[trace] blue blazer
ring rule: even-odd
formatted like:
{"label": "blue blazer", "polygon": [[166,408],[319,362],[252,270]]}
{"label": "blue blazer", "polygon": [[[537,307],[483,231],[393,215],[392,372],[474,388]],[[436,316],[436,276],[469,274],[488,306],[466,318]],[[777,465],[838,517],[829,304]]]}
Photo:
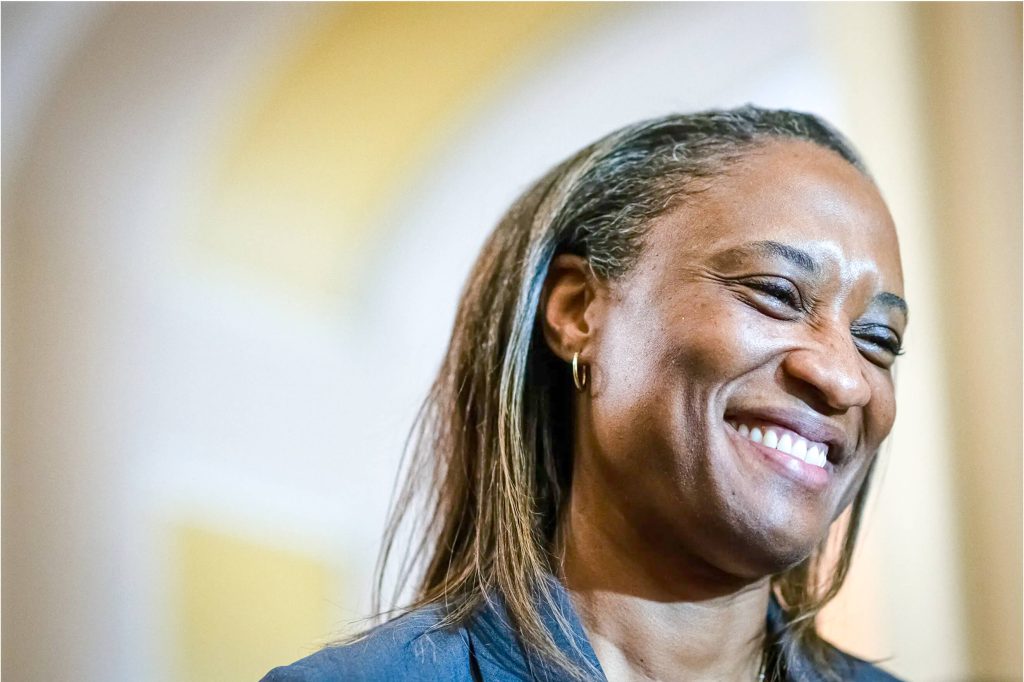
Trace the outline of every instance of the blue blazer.
{"label": "blue blazer", "polygon": [[[272,669],[261,682],[524,682],[528,681],[555,682],[566,677],[558,669],[528,653],[521,646],[500,599],[491,599],[468,622],[455,628],[444,630],[432,629],[444,615],[440,604],[412,611],[375,628],[363,639],[347,645],[326,648],[291,665]],[[568,637],[557,627],[554,613],[540,605],[541,616],[559,648],[575,663],[592,672],[593,682],[607,682],[566,590],[558,581],[552,580],[557,606],[572,629]],[[846,669],[842,678],[856,682],[898,682],[895,678],[875,666],[836,650]],[[787,682],[821,682],[821,678],[808,663],[798,655],[787,661]],[[783,623],[782,610],[773,597],[767,617],[769,632],[777,632]]]}

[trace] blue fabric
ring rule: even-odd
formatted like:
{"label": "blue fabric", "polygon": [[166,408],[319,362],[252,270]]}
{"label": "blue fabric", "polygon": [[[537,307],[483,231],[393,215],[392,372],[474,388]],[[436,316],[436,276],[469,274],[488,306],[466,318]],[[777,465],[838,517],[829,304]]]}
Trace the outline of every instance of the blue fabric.
{"label": "blue fabric", "polygon": [[[554,682],[565,677],[553,666],[528,654],[520,644],[500,598],[492,598],[464,625],[448,630],[432,629],[444,615],[440,606],[425,607],[396,618],[374,629],[359,641],[342,646],[326,648],[293,664],[271,670],[260,682],[524,682],[529,681]],[[590,672],[593,682],[607,682],[566,589],[552,578],[554,609],[538,604],[543,620],[559,648],[573,663]],[[898,682],[894,677],[874,666],[839,651],[845,667],[843,678],[852,682]],[[787,661],[787,682],[822,682],[822,678],[798,654]],[[781,607],[772,599],[767,619],[769,634],[778,633],[783,623]],[[558,610],[571,629],[569,638],[558,627],[554,608]]]}

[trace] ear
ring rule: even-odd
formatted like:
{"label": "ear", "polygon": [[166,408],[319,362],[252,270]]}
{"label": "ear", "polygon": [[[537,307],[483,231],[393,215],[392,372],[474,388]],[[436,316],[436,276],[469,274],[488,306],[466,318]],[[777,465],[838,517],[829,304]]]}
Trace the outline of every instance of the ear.
{"label": "ear", "polygon": [[541,300],[543,331],[546,342],[556,356],[569,363],[577,351],[583,360],[587,360],[587,344],[593,340],[593,329],[590,321],[593,317],[592,305],[597,298],[599,283],[587,261],[580,256],[572,254],[560,254],[554,258],[549,268]]}

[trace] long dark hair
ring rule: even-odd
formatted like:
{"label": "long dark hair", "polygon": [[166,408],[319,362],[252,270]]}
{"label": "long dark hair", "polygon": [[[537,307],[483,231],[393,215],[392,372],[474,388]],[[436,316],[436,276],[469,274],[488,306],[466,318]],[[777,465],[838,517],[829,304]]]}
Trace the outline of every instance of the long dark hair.
{"label": "long dark hair", "polygon": [[[848,142],[829,125],[811,114],[746,107],[651,119],[614,131],[555,167],[520,196],[490,235],[463,291],[446,357],[413,428],[406,454],[404,481],[394,503],[378,565],[375,606],[379,613],[385,574],[403,520],[414,522],[417,538],[399,565],[396,596],[420,572],[409,608],[442,602],[446,608],[443,626],[463,622],[495,591],[500,594],[525,648],[563,667],[569,677],[583,676],[554,644],[538,613],[538,603],[555,604],[546,577],[555,571],[553,544],[559,514],[571,485],[573,445],[571,376],[544,342],[537,320],[543,285],[553,256],[569,251],[587,259],[596,276],[611,279],[622,276],[635,263],[651,220],[707,185],[756,148],[777,139],[804,140],[834,151],[866,175],[864,166]],[[868,489],[866,480],[837,534],[838,558],[829,559],[826,539],[804,562],[772,578],[773,589],[786,615],[786,641],[825,675],[837,676],[831,649],[816,632],[815,616],[840,589],[850,564]],[[777,652],[773,659],[782,667],[788,652]]]}

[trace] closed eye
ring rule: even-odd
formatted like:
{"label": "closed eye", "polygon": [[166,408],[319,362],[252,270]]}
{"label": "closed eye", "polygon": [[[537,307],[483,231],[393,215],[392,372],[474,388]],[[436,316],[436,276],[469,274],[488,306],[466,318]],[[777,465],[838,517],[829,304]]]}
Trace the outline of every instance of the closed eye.
{"label": "closed eye", "polygon": [[895,357],[904,354],[901,340],[894,330],[884,325],[876,324],[858,324],[851,326],[851,331],[856,338],[886,352]]}
{"label": "closed eye", "polygon": [[783,277],[761,277],[747,280],[748,285],[769,297],[797,311],[803,311],[803,301],[799,291],[793,283]]}

